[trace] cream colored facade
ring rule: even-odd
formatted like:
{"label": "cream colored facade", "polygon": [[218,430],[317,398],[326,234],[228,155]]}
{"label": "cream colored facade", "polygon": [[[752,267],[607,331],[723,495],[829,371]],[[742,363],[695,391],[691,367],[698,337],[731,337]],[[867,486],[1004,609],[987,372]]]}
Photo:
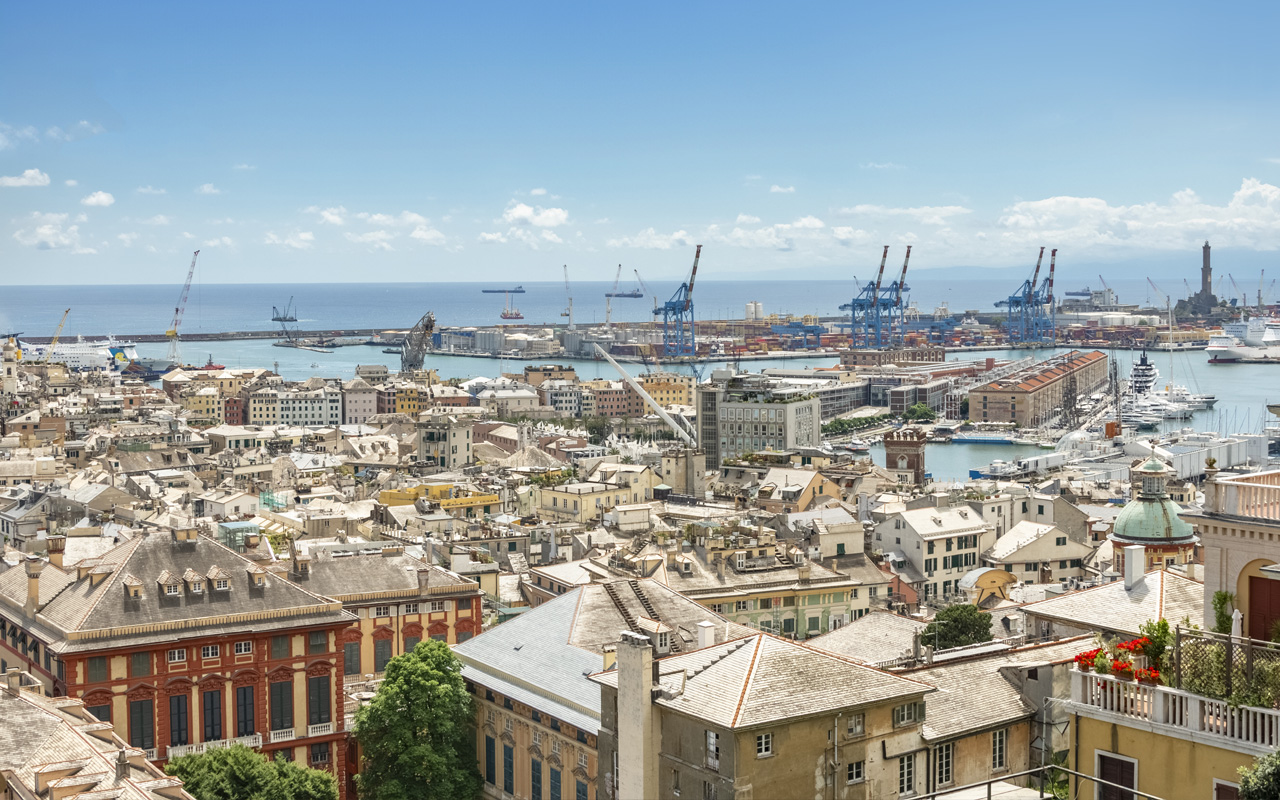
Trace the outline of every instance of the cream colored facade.
{"label": "cream colored facade", "polygon": [[657,403],[663,406],[676,405],[693,405],[695,380],[694,376],[668,372],[644,373],[638,377],[637,381]]}
{"label": "cream colored facade", "polygon": [[[505,799],[515,797],[552,797],[551,789],[554,780],[559,782],[561,800],[574,800],[581,797],[593,800],[597,797],[597,736],[488,689],[476,687],[478,765],[484,781],[482,788],[484,796]],[[539,772],[540,794],[532,794],[535,766]],[[507,747],[511,750],[511,772],[507,771]],[[514,791],[505,791],[509,784]]]}

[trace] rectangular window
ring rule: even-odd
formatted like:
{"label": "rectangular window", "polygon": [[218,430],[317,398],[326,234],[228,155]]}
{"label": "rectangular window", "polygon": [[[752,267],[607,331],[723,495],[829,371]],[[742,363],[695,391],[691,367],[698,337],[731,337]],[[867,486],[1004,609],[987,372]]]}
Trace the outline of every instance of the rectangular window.
{"label": "rectangular window", "polygon": [[403,614],[415,614],[419,613],[419,603],[408,603],[403,606]]}
{"label": "rectangular window", "polygon": [[313,655],[325,653],[328,649],[328,635],[326,631],[311,631],[308,635],[308,653]]}
{"label": "rectangular window", "polygon": [[253,641],[240,641],[235,643],[234,648],[234,653],[237,655],[247,655],[253,652]]}
{"label": "rectangular window", "polygon": [[87,706],[86,710],[99,721],[104,722],[111,722],[111,708],[110,704],[106,704],[95,706]]}
{"label": "rectangular window", "polygon": [[992,770],[1002,770],[1007,768],[1006,759],[1006,753],[1007,731],[1002,729],[992,732]]}
{"label": "rectangular window", "polygon": [[512,746],[503,744],[503,767],[504,771],[503,780],[503,790],[509,795],[514,793],[514,751]]}
{"label": "rectangular window", "polygon": [[915,780],[914,776],[915,756],[912,754],[898,758],[899,774],[899,794],[902,796],[909,796],[915,794]]}
{"label": "rectangular window", "polygon": [[330,679],[328,675],[308,678],[308,715],[309,725],[321,724],[330,722]]}
{"label": "rectangular window", "polygon": [[949,785],[953,781],[952,774],[953,746],[951,742],[935,747],[936,781],[939,786]]}
{"label": "rectangular window", "polygon": [[549,800],[562,800],[561,795],[561,771],[552,767],[549,771]]}
{"label": "rectangular window", "polygon": [[201,717],[203,724],[203,741],[214,741],[223,739],[222,717],[223,711],[221,691],[215,690],[202,693],[202,702]]}
{"label": "rectangular window", "polygon": [[132,747],[148,750],[155,747],[153,700],[137,700],[129,702],[129,740]]}
{"label": "rectangular window", "polygon": [[104,655],[103,656],[90,657],[87,662],[87,683],[98,683],[108,681],[107,659]]}
{"label": "rectangular window", "polygon": [[756,735],[756,752],[757,758],[769,756],[773,755],[772,744],[772,733],[764,733]]}
{"label": "rectangular window", "polygon": [[269,688],[269,699],[271,723],[271,730],[285,730],[293,727],[293,683],[290,681],[272,682]]}
{"label": "rectangular window", "polygon": [[324,764],[330,762],[331,751],[329,742],[324,742],[310,745],[310,760],[312,764]]}
{"label": "rectangular window", "polygon": [[709,769],[718,770],[720,750],[719,747],[719,733],[708,730],[706,733],[706,750],[705,755],[706,767]]}
{"label": "rectangular window", "polygon": [[289,658],[291,654],[290,637],[286,635],[272,636],[271,643],[271,659],[276,660]]}
{"label": "rectangular window", "polygon": [[895,707],[893,713],[893,721],[894,727],[899,727],[924,721],[924,702],[918,702],[916,703],[908,703]]}
{"label": "rectangular window", "polygon": [[848,784],[859,783],[865,780],[865,761],[857,761],[848,764],[846,770],[846,778]]}
{"label": "rectangular window", "polygon": [[189,744],[189,697],[183,694],[169,696],[169,712],[170,746],[180,746]]}
{"label": "rectangular window", "polygon": [[[1097,753],[1098,767],[1097,773],[1100,779],[1132,789],[1136,789],[1136,762],[1126,758],[1121,758],[1101,753]],[[1098,785],[1096,796],[1102,800],[1134,800],[1135,794],[1114,786]]]}
{"label": "rectangular window", "polygon": [[187,653],[186,649],[170,649],[167,653],[167,661],[172,664],[174,663],[185,662],[187,659]]}
{"label": "rectangular window", "polygon": [[1065,546],[1067,542],[1067,537],[1061,536],[1062,537],[1057,537],[1055,542],[1056,546]]}
{"label": "rectangular window", "polygon": [[532,757],[530,767],[530,779],[531,792],[530,796],[531,800],[542,800],[542,764],[540,760]]}
{"label": "rectangular window", "polygon": [[850,737],[860,736],[864,734],[865,730],[865,715],[861,713],[850,715],[847,722],[847,735]]}
{"label": "rectangular window", "polygon": [[236,736],[251,736],[255,731],[255,694],[253,686],[244,686],[235,688],[236,720]]}
{"label": "rectangular window", "polygon": [[421,637],[413,636],[405,636],[405,652],[408,653],[413,651],[421,641]]}
{"label": "rectangular window", "polygon": [[587,800],[588,796],[587,784],[579,779],[575,786],[575,800]]}
{"label": "rectangular window", "polygon": [[491,785],[496,785],[496,743],[494,737],[485,736],[485,781]]}
{"label": "rectangular window", "polygon": [[360,659],[360,642],[348,642],[344,644],[344,674],[349,675],[355,675],[360,674],[361,670]]}
{"label": "rectangular window", "polygon": [[149,652],[133,653],[130,658],[130,674],[134,677],[139,677],[150,676],[152,672],[151,654]]}
{"label": "rectangular window", "polygon": [[388,639],[383,639],[374,641],[375,653],[374,669],[376,673],[384,671],[387,664],[392,657],[391,648],[392,641]]}
{"label": "rectangular window", "polygon": [[218,658],[220,655],[220,645],[206,645],[202,647],[201,653],[202,659],[207,659]]}
{"label": "rectangular window", "polygon": [[445,612],[447,609],[446,601],[430,601],[428,604],[428,611],[431,613],[436,613]]}
{"label": "rectangular window", "polygon": [[374,617],[386,617],[390,615],[390,606],[386,605],[374,607]]}

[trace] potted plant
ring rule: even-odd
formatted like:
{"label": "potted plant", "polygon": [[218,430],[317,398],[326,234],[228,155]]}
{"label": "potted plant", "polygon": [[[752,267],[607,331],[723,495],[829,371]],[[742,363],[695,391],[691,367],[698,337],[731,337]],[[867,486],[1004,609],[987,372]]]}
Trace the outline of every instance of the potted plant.
{"label": "potted plant", "polygon": [[1098,650],[1095,656],[1093,664],[1093,671],[1101,675],[1106,674],[1110,672],[1112,662],[1105,650]]}
{"label": "potted plant", "polygon": [[1134,677],[1134,669],[1132,661],[1129,661],[1117,659],[1111,663],[1110,670],[1112,675],[1123,680],[1132,680]]}
{"label": "potted plant", "polygon": [[1158,669],[1154,668],[1146,668],[1135,671],[1134,676],[1138,682],[1151,685],[1159,685],[1161,681]]}
{"label": "potted plant", "polygon": [[1084,672],[1090,672],[1098,655],[1102,651],[1099,649],[1088,650],[1075,655],[1074,661],[1078,670]]}

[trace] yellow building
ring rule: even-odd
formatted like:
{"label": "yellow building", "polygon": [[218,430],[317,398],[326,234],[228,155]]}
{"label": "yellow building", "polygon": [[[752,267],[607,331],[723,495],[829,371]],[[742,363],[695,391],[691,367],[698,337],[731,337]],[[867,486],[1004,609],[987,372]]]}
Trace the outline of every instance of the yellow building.
{"label": "yellow building", "polygon": [[183,392],[178,399],[179,404],[188,412],[188,423],[194,427],[211,427],[223,424],[225,420],[225,401],[223,396],[215,386],[204,386],[200,388],[190,388]]}
{"label": "yellow building", "polygon": [[662,406],[677,405],[692,405],[694,392],[695,376],[669,372],[655,372],[639,375],[637,381],[654,400]]}
{"label": "yellow building", "polygon": [[379,492],[378,502],[384,505],[393,506],[413,505],[418,499],[425,498],[428,502],[439,505],[441,509],[455,517],[473,517],[501,512],[502,508],[501,498],[495,494],[481,492],[453,483],[428,483],[415,486]]}
{"label": "yellow building", "polygon": [[290,578],[314,592],[339,600],[357,618],[352,627],[338,633],[344,660],[344,673],[351,682],[382,673],[389,659],[411,650],[426,637],[452,644],[463,642],[482,631],[482,592],[476,582],[405,555],[403,546],[381,546],[375,554],[360,549],[359,543],[344,549],[336,547],[308,547],[301,541],[292,561]]}
{"label": "yellow building", "polygon": [[[1275,752],[1276,731],[1280,729],[1280,711],[1244,706],[1235,707],[1225,699],[1214,699],[1165,686],[1149,686],[1120,678],[1072,671],[1071,699],[1067,705],[1071,718],[1069,769],[1167,800],[1183,798],[1206,798],[1210,800],[1234,800],[1237,796],[1238,768],[1251,765],[1255,758]],[[1072,797],[1126,796],[1118,794],[1102,795],[1100,786],[1088,778],[1074,778]]]}
{"label": "yellow building", "polygon": [[622,485],[596,482],[579,482],[550,487],[538,487],[536,504],[540,515],[543,519],[586,523],[601,518],[603,513],[618,505],[633,502],[630,488]]}

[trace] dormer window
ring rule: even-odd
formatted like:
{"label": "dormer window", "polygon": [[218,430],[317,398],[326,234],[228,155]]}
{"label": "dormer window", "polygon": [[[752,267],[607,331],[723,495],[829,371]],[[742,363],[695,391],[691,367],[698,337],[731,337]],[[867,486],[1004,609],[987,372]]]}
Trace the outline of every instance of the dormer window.
{"label": "dormer window", "polygon": [[203,581],[196,581],[191,584],[190,589],[193,594],[203,594]]}
{"label": "dormer window", "polygon": [[229,581],[226,579],[217,579],[214,583],[215,590],[220,591],[225,591],[229,589]]}
{"label": "dormer window", "polygon": [[164,592],[166,596],[178,596],[180,593],[180,586],[177,584],[166,584],[164,587]]}

